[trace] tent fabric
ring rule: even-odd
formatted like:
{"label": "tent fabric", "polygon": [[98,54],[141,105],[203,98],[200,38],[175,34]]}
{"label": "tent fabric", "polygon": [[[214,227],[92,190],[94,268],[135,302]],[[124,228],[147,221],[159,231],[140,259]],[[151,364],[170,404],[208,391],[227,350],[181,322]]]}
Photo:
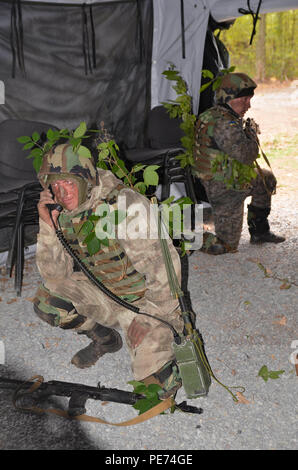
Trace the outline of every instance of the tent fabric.
{"label": "tent fabric", "polygon": [[[196,115],[199,104],[199,94],[204,45],[209,16],[209,11],[203,2],[188,0],[181,2],[177,0],[154,1],[154,19],[153,42],[152,60],[151,83],[151,106],[154,107],[169,99],[175,99],[175,93],[172,88],[172,83],[167,80],[162,74],[163,71],[168,69],[170,63],[174,64],[188,84],[189,92],[193,98],[193,110]],[[182,18],[181,5],[183,5],[184,36],[185,46],[183,49]]]}
{"label": "tent fabric", "polygon": [[[22,0],[22,3],[32,4],[36,3],[37,4],[48,4],[50,5],[54,4],[62,6],[71,6],[90,5],[107,4],[126,3],[130,1],[133,2],[136,0]],[[15,0],[0,0],[6,2],[11,3]]]}
{"label": "tent fabric", "polygon": [[[0,39],[1,79],[5,84],[5,104],[0,106],[0,122],[8,118],[35,120],[52,123],[60,128],[74,129],[81,121],[85,121],[91,126],[99,126],[100,121],[104,121],[108,130],[115,135],[119,143],[123,142],[127,147],[134,147],[141,144],[144,132],[146,109],[150,109],[150,72],[152,37],[152,0],[128,0],[90,5],[63,5],[35,2],[21,2],[21,25],[16,10],[15,18],[11,18],[13,2],[0,2]],[[18,57],[23,55],[23,66]],[[13,65],[13,48],[15,52],[15,61]],[[23,40],[19,40],[21,29]],[[92,23],[94,27],[94,36],[92,32]]]}
{"label": "tent fabric", "polygon": [[[202,3],[204,7],[210,9],[213,15],[217,12],[218,16],[216,17],[216,21],[224,21],[228,19],[227,12],[230,16],[229,19],[235,18],[240,15],[238,8],[247,8],[248,4],[247,0],[197,0],[192,3]],[[298,8],[297,0],[262,0],[261,14],[262,13],[277,11],[281,11]],[[118,3],[122,0],[27,0],[28,3],[52,3],[68,5],[79,4],[83,4],[90,5],[104,3]],[[250,0],[249,3],[252,9],[256,10],[259,0]],[[156,0],[159,2],[162,0]],[[171,1],[174,3],[174,0]]]}
{"label": "tent fabric", "polygon": [[[204,53],[211,54],[210,61],[220,67],[220,55],[215,44],[211,45],[207,31],[210,14],[218,22],[241,16],[238,8],[247,9],[249,5],[256,12],[260,0],[174,0],[0,0],[0,79],[5,87],[5,104],[0,104],[0,122],[6,119],[25,119],[51,123],[57,127],[74,129],[83,119],[89,125],[98,127],[103,120],[107,128],[115,137],[118,143],[130,148],[143,146],[148,113],[151,109],[176,96],[171,83],[161,74],[172,62],[188,84],[189,92],[193,98],[193,113],[198,114],[200,102],[199,94]],[[263,0],[259,13],[297,8],[298,0]]]}

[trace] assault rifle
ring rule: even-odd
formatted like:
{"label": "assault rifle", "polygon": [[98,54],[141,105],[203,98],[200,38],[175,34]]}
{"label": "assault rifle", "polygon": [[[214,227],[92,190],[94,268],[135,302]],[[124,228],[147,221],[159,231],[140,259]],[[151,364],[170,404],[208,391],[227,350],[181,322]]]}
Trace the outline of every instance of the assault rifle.
{"label": "assault rifle", "polygon": [[[144,395],[133,392],[104,387],[98,383],[97,387],[81,384],[53,380],[44,383],[42,376],[36,376],[25,382],[19,380],[0,377],[0,389],[13,390],[13,402],[16,408],[23,410],[38,411],[37,405],[39,401],[45,400],[52,396],[58,396],[69,397],[69,400],[67,413],[69,417],[74,417],[82,415],[86,412],[85,404],[88,399],[134,405],[138,400],[146,398]],[[185,401],[180,404],[175,404],[175,407],[181,411],[191,413],[202,413],[202,409],[188,405]]]}
{"label": "assault rifle", "polygon": [[7,389],[14,390],[14,394],[13,399],[14,403],[17,408],[22,408],[22,403],[30,395],[30,400],[37,404],[39,400],[44,400],[52,396],[62,396],[70,398],[68,406],[68,415],[73,417],[86,413],[85,405],[87,400],[90,399],[111,402],[122,403],[131,405],[135,404],[137,400],[145,398],[143,395],[128,391],[120,390],[112,388],[105,388],[98,383],[97,387],[74,383],[58,381],[54,380],[46,382],[41,381],[39,376],[39,381],[35,382],[30,381],[24,382],[19,380],[4,378],[0,377],[0,389]]}

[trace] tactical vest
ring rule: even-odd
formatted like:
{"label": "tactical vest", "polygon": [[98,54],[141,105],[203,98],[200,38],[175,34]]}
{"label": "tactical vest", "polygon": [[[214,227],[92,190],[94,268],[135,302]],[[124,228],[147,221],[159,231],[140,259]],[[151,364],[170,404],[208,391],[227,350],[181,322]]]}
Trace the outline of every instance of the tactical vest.
{"label": "tactical vest", "polygon": [[[111,291],[121,298],[129,302],[137,300],[144,296],[145,290],[145,277],[135,270],[130,260],[117,239],[109,239],[109,246],[105,246],[101,245],[101,249],[94,255],[90,255],[83,241],[87,235],[80,234],[80,229],[91,214],[95,214],[96,207],[78,214],[71,216],[64,212],[59,215],[59,223],[64,236],[74,251],[94,275],[100,281]],[[118,193],[124,187],[120,185],[114,190],[113,190],[103,202],[110,204],[111,210],[116,209]]]}
{"label": "tactical vest", "polygon": [[214,127],[218,119],[221,119],[226,116],[229,120],[231,116],[228,110],[222,107],[214,107],[207,110],[200,115],[196,125],[195,135],[194,158],[194,162],[193,173],[201,179],[205,180],[209,180],[213,178],[213,175],[211,171],[211,163],[217,156],[223,153],[218,147],[213,137]]}

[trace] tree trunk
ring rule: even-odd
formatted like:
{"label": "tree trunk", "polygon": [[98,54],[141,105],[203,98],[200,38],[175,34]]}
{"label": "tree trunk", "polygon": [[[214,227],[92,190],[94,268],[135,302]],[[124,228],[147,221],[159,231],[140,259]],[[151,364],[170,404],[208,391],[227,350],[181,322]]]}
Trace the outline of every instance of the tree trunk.
{"label": "tree trunk", "polygon": [[259,22],[259,33],[257,38],[256,49],[256,80],[259,82],[263,82],[266,77],[266,14],[261,14]]}

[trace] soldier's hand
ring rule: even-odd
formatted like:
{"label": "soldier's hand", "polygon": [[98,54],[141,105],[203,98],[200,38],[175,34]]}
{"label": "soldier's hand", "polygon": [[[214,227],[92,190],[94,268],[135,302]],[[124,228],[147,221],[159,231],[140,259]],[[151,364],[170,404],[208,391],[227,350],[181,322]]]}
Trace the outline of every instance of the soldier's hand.
{"label": "soldier's hand", "polygon": [[259,126],[253,119],[249,118],[248,117],[245,123],[245,134],[255,139],[256,140],[258,140],[257,134],[260,134],[260,130]]}
{"label": "soldier's hand", "polygon": [[[49,210],[46,206],[46,204],[51,204],[55,203],[55,202],[51,193],[50,190],[46,189],[40,193],[40,199],[38,205],[37,205],[39,216],[42,220],[50,226],[54,228],[50,217]],[[57,221],[59,215],[59,211],[57,210],[53,210],[52,213],[52,217],[56,225]]]}
{"label": "soldier's hand", "polygon": [[256,133],[257,134],[261,134],[260,127],[256,121],[254,119],[250,118],[249,117],[250,121],[250,125],[254,130]]}
{"label": "soldier's hand", "polygon": [[130,325],[127,332],[129,341],[130,341],[132,348],[135,348],[140,345],[146,335],[149,331],[150,328],[137,322],[135,318]]}

